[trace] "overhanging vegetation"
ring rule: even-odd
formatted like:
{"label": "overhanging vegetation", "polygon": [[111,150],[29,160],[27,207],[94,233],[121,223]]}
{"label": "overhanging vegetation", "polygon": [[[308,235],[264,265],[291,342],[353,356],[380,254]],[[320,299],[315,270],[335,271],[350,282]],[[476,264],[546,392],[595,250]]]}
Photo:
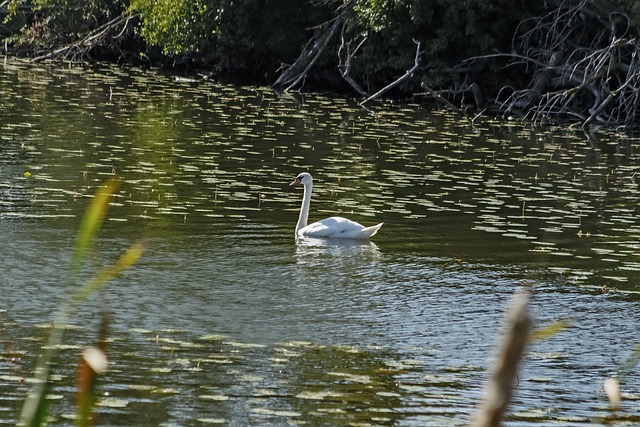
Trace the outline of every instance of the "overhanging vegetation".
{"label": "overhanging vegetation", "polygon": [[38,0],[33,3],[16,0],[3,3],[7,15],[4,26],[4,49],[8,52],[30,56],[38,60],[55,58],[64,60],[107,59],[130,63],[143,63],[203,72],[216,78],[256,84],[272,84],[276,90],[329,90],[349,93],[369,102],[379,96],[414,97],[442,102],[462,113],[490,109],[505,114],[526,117],[537,123],[570,119],[587,126],[594,123],[632,126],[638,121],[640,67],[637,60],[640,6],[632,0],[558,0],[533,4],[483,0],[418,1],[412,0],[311,0],[304,2],[290,0],[234,2],[230,0],[118,0]]}

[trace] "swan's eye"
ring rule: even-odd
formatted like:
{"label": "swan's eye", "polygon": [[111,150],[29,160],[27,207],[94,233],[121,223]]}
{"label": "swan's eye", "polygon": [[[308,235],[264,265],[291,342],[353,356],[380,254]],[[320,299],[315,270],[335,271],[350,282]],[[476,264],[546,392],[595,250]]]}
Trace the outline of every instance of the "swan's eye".
{"label": "swan's eye", "polygon": [[303,178],[303,175],[300,175],[295,179],[301,182]]}

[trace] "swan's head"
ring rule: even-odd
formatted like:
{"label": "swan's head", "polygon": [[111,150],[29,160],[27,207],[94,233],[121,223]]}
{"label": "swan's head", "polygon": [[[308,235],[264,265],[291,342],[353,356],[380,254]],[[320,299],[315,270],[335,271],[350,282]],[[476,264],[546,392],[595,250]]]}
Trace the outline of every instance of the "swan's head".
{"label": "swan's head", "polygon": [[312,184],[312,178],[310,174],[305,172],[298,175],[295,179],[290,185],[292,186],[301,184],[305,185],[310,184]]}

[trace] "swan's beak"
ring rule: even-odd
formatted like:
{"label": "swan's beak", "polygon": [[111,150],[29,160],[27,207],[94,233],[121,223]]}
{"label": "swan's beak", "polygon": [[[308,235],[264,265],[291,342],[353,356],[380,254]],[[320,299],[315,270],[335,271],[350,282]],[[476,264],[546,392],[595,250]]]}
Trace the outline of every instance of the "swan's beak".
{"label": "swan's beak", "polygon": [[295,178],[295,180],[294,181],[290,183],[290,186],[298,185],[302,182],[301,181],[299,178]]}

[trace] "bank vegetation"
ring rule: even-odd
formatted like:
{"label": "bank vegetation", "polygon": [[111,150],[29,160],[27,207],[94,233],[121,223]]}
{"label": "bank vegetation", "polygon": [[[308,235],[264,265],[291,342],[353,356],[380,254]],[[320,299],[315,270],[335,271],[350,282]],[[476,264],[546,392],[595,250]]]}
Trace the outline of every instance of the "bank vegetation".
{"label": "bank vegetation", "polygon": [[569,120],[585,126],[595,125],[636,127],[640,117],[640,77],[639,44],[640,3],[634,0],[552,0],[541,2],[498,0],[244,0],[67,0],[0,0],[2,51],[28,57],[33,61],[55,60],[62,61],[105,60],[169,68],[220,80],[269,85],[279,92],[326,90],[352,94],[365,106],[381,97],[408,98],[440,103],[468,117],[486,111],[529,119],[538,124]]}

